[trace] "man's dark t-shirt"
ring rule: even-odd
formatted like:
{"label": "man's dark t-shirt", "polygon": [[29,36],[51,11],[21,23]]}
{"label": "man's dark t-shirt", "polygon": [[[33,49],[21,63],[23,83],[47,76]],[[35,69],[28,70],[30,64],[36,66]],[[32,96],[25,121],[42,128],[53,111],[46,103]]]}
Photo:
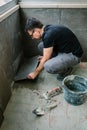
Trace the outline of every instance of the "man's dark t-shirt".
{"label": "man's dark t-shirt", "polygon": [[50,25],[46,25],[44,28],[44,32],[42,36],[42,40],[44,45],[44,49],[45,48],[53,47],[54,49],[54,53],[55,51],[57,55],[59,53],[57,52],[66,53],[71,53],[72,51],[73,55],[74,55],[78,57],[81,57],[83,53],[83,51],[80,44],[78,40],[72,31],[66,27],[62,26]]}

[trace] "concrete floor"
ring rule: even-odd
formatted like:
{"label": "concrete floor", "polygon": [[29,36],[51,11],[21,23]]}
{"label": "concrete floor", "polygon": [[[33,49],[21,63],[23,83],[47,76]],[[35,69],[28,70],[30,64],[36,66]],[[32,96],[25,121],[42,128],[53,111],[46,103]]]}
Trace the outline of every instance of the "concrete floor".
{"label": "concrete floor", "polygon": [[[64,93],[58,95],[53,98],[53,99],[57,100],[57,107],[51,110],[45,111],[45,115],[38,117],[33,113],[32,112],[35,108],[40,107],[38,106],[45,108],[47,104],[46,100],[41,98],[40,97],[40,96],[33,92],[33,90],[37,90],[42,94],[48,90],[49,90],[52,88],[59,86],[61,87],[61,81],[58,81],[56,78],[57,75],[55,74],[49,74],[44,71],[38,76],[38,79],[33,82],[28,80],[24,81],[16,82],[13,89],[12,96],[8,104],[4,114],[4,120],[2,125],[1,130],[87,130],[87,101],[83,104],[78,106],[74,106],[66,102],[64,98]],[[87,63],[81,63],[80,65],[75,67],[73,73],[78,75],[83,76],[87,78]]]}

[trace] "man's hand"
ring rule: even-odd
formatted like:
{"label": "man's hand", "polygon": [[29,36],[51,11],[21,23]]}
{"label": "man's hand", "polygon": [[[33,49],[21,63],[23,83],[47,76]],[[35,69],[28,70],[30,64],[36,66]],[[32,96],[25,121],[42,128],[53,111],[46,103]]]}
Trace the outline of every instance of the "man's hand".
{"label": "man's hand", "polygon": [[40,62],[38,66],[35,70],[36,71],[31,72],[33,73],[28,74],[27,78],[30,79],[34,80],[43,69],[44,67],[44,63],[48,60],[49,60],[51,56],[53,51],[53,47],[49,47],[51,48],[44,48],[44,52],[42,58],[41,56],[39,60]]}
{"label": "man's hand", "polygon": [[28,77],[26,78],[33,80],[36,78],[39,73],[36,69],[35,71],[34,71],[26,76]]}

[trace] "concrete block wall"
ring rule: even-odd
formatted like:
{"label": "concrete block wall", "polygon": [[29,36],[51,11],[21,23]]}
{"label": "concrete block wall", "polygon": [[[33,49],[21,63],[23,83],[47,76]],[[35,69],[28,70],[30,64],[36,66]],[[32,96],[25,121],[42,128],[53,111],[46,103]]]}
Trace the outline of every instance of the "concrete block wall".
{"label": "concrete block wall", "polygon": [[[20,34],[21,30],[20,29],[20,23],[19,10],[16,11],[6,18],[1,21],[0,24],[0,108],[3,113],[9,100],[11,95],[11,87],[13,82],[13,78],[18,66],[19,62],[20,56],[22,49]],[[1,114],[0,117],[1,119]]]}
{"label": "concrete block wall", "polygon": [[[87,17],[86,19],[87,15],[87,8],[46,8],[48,7],[44,8],[36,8],[32,7],[28,8],[29,7],[25,8],[21,8],[21,15],[22,15],[21,19],[33,17],[40,19],[44,24],[62,24],[68,27],[75,33],[79,40],[81,44],[84,51],[84,55],[82,59],[82,61],[87,61]],[[28,56],[32,56],[38,54],[37,50],[37,46],[38,42],[28,37],[30,36],[25,36],[25,34],[23,35],[24,39],[24,44],[25,42],[24,48],[24,52],[25,56],[30,57]],[[22,27],[24,26],[22,23]]]}

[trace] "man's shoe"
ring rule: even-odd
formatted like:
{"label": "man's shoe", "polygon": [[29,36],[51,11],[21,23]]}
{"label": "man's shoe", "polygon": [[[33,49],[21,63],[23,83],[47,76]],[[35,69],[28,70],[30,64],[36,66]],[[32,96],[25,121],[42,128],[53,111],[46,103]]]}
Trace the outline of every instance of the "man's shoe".
{"label": "man's shoe", "polygon": [[71,74],[73,69],[71,66],[70,68],[68,68],[65,72],[58,74],[57,79],[58,80],[62,80],[67,76]]}

